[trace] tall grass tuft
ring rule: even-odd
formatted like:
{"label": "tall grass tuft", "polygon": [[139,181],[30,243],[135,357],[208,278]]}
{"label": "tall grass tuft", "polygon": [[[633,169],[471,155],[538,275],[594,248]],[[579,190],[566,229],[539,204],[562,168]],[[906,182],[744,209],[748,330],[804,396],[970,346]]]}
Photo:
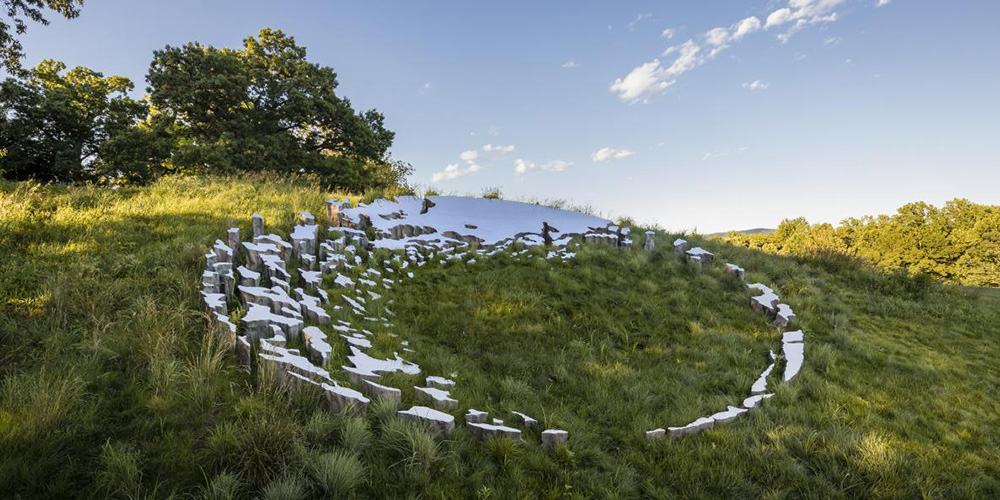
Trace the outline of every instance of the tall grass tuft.
{"label": "tall grass tuft", "polygon": [[393,456],[407,467],[429,475],[438,462],[444,457],[438,439],[426,428],[411,422],[394,420],[385,424],[382,429],[382,440],[387,450]]}
{"label": "tall grass tuft", "polygon": [[341,444],[345,449],[353,453],[360,454],[365,452],[371,445],[373,438],[372,432],[370,431],[368,422],[364,418],[358,417],[347,417],[343,420],[340,432]]}
{"label": "tall grass tuft", "polygon": [[236,500],[239,494],[241,484],[237,476],[225,472],[214,477],[207,485],[202,488],[200,497],[204,500]]}
{"label": "tall grass tuft", "polygon": [[261,490],[260,500],[302,500],[306,498],[308,493],[306,483],[301,477],[293,475],[286,475],[271,482]]}
{"label": "tall grass tuft", "polygon": [[356,454],[343,450],[336,450],[331,452],[322,454],[311,461],[307,466],[314,481],[327,496],[346,497],[365,481],[366,467]]}
{"label": "tall grass tuft", "polygon": [[97,474],[97,483],[99,488],[107,493],[108,497],[131,496],[138,492],[142,475],[139,464],[139,454],[137,450],[125,443],[112,443],[109,439],[101,449],[99,470]]}

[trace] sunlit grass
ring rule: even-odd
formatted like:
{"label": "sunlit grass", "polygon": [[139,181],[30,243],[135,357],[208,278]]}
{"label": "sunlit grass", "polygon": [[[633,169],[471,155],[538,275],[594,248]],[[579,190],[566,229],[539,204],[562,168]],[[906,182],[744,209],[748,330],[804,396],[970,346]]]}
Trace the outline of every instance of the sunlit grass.
{"label": "sunlit grass", "polygon": [[[792,384],[777,384],[775,398],[739,422],[678,441],[645,442],[643,431],[688,421],[741,400],[777,342],[777,332],[747,307],[745,289],[716,270],[698,273],[680,263],[665,245],[672,235],[661,234],[654,254],[587,247],[571,262],[482,260],[473,274],[457,266],[427,265],[414,280],[385,295],[396,300],[396,329],[373,326],[376,353],[389,354],[400,346],[392,331],[410,338],[422,376],[388,375],[385,383],[404,387],[404,408],[413,403],[412,387],[428,374],[455,377],[460,405],[488,410],[514,424],[513,409],[540,419],[540,428],[525,431],[525,443],[475,440],[461,425],[449,441],[396,419],[396,403],[374,402],[365,417],[331,414],[316,393],[290,394],[265,379],[254,381],[208,336],[196,293],[204,252],[233,225],[248,234],[250,214],[261,213],[270,228],[287,231],[297,210],[323,215],[326,194],[302,180],[262,176],[245,178],[165,178],[149,188],[115,190],[0,183],[0,433],[0,495],[24,498],[326,498],[328,493],[365,498],[732,498],[869,497],[988,498],[1000,496],[1000,371],[1000,303],[996,291],[930,286],[836,262],[780,257],[708,243],[720,261],[733,260],[748,270],[748,280],[771,283],[794,307],[807,334],[806,371]],[[570,444],[547,453],[538,445],[540,429],[548,426],[571,430]],[[329,366],[336,377],[346,351],[339,343]]]}

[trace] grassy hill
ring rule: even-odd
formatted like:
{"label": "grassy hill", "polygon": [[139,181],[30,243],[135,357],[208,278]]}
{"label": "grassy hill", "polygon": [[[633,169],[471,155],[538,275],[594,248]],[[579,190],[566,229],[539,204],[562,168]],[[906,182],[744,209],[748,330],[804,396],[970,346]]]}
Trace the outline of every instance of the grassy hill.
{"label": "grassy hill", "polygon": [[[260,212],[278,231],[287,232],[297,210],[320,213],[328,194],[299,181],[257,177],[236,179],[166,178],[147,188],[115,190],[0,184],[0,416],[0,491],[13,498],[325,498],[331,495],[362,498],[446,498],[993,497],[1000,496],[1000,369],[1000,298],[994,290],[953,287],[859,267],[857,263],[770,255],[713,241],[694,241],[748,270],[747,280],[771,284],[794,309],[807,336],[805,370],[793,383],[776,385],[776,397],[733,424],[681,439],[646,442],[643,431],[683,423],[741,399],[778,341],[778,333],[747,306],[747,291],[717,268],[698,273],[681,263],[666,246],[676,235],[661,234],[654,253],[585,246],[576,259],[563,263],[501,255],[470,266],[429,264],[411,281],[386,293],[396,303],[396,329],[407,335],[426,374],[455,375],[460,403],[504,416],[517,409],[571,433],[568,447],[542,451],[536,429],[521,444],[503,440],[477,441],[460,428],[450,440],[437,439],[420,427],[398,423],[392,405],[376,404],[366,417],[331,414],[313,394],[292,394],[249,377],[207,333],[197,294],[205,251],[231,225],[249,230],[249,215]],[[401,388],[413,380],[391,375]]]}

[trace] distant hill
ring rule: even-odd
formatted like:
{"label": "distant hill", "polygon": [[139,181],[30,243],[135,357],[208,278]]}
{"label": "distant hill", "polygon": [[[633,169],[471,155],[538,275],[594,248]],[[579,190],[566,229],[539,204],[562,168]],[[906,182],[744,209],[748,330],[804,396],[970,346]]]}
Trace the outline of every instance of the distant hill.
{"label": "distant hill", "polygon": [[734,233],[744,235],[752,235],[756,234],[767,235],[773,234],[777,229],[765,228],[752,228],[754,229],[738,230],[734,230],[714,233],[703,235],[706,237],[721,237],[726,236],[731,233]]}

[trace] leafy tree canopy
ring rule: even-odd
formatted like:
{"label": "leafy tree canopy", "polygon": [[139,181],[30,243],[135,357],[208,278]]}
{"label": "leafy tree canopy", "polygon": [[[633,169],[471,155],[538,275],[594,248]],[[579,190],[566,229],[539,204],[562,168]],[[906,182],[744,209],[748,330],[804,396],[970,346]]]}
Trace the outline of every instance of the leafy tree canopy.
{"label": "leafy tree canopy", "polygon": [[67,18],[76,18],[79,14],[79,6],[83,4],[83,0],[2,0],[4,17],[0,17],[0,65],[11,74],[19,74],[21,70],[20,62],[23,57],[23,48],[17,36],[26,32],[29,21],[46,25],[50,22],[45,18],[45,11],[50,10]]}
{"label": "leafy tree canopy", "polygon": [[81,66],[67,71],[64,63],[45,59],[37,67],[27,71],[22,79],[9,78],[0,84],[0,141],[5,152],[0,157],[0,172],[5,177],[21,180],[32,179],[43,181],[80,181],[93,179],[102,165],[108,161],[104,148],[109,140],[130,130],[147,111],[145,104],[128,97],[134,85],[127,77],[105,75]]}
{"label": "leafy tree canopy", "polygon": [[400,185],[410,170],[409,165],[393,161],[388,153],[395,134],[384,127],[384,116],[376,110],[356,112],[347,98],[336,95],[337,75],[333,69],[306,61],[306,49],[279,30],[264,29],[255,37],[247,37],[241,49],[216,48],[193,42],[180,47],[169,46],[156,52],[147,77],[149,94],[155,120],[150,121],[151,130],[174,139],[170,156],[164,159],[167,170],[182,172],[228,173],[240,170],[271,170],[317,174],[327,185],[354,190]]}
{"label": "leafy tree canopy", "polygon": [[746,235],[731,233],[724,238],[728,242],[773,253],[809,256],[820,256],[832,253],[861,258],[886,269],[904,269],[912,273],[926,274],[943,281],[978,286],[1000,287],[1000,206],[979,205],[963,199],[954,199],[941,208],[922,202],[908,204],[898,209],[896,214],[845,219],[838,228],[828,224],[810,224],[803,218],[783,221],[775,233]]}

